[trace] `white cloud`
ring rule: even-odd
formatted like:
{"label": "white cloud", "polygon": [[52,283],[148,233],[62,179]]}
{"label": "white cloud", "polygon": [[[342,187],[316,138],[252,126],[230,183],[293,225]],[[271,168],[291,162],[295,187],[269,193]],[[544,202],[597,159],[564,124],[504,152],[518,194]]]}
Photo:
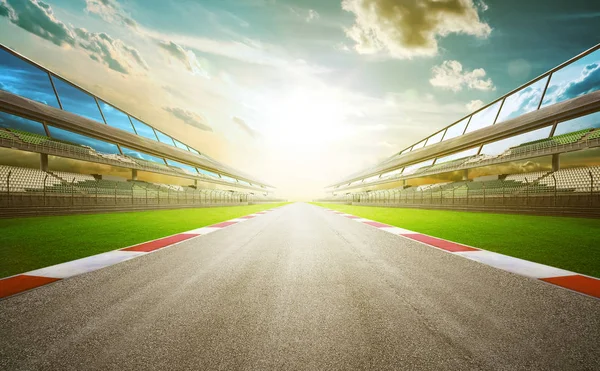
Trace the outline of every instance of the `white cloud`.
{"label": "white cloud", "polygon": [[112,23],[118,22],[126,25],[134,29],[138,28],[137,27],[137,23],[127,14],[125,12],[117,2],[113,0],[86,0],[86,12],[96,14],[98,15],[107,22]]}
{"label": "white cloud", "polygon": [[314,20],[320,19],[319,18],[320,16],[318,12],[312,9],[310,9],[309,8],[307,17],[305,19],[308,24]]}
{"label": "white cloud", "polygon": [[482,67],[471,71],[463,71],[463,67],[460,62],[453,60],[449,60],[444,62],[439,66],[434,66],[432,69],[432,77],[429,81],[432,86],[439,87],[457,92],[461,90],[465,87],[469,89],[481,90],[483,91],[496,90],[491,78],[485,79],[486,73]]}
{"label": "white cloud", "polygon": [[256,130],[249,125],[246,121],[239,117],[235,116],[233,118],[232,116],[232,121],[252,138],[256,138],[259,134]]}
{"label": "white cloud", "polygon": [[477,110],[482,107],[483,107],[484,103],[482,100],[471,100],[470,102],[466,104],[466,107],[469,112],[473,112]]}
{"label": "white cloud", "polygon": [[183,47],[176,43],[172,41],[159,41],[157,44],[166,54],[180,62],[184,65],[189,72],[195,75],[199,75],[205,77],[209,77],[208,73],[202,65],[193,51],[184,49]]}
{"label": "white cloud", "polygon": [[346,35],[355,41],[355,50],[361,54],[371,54],[382,53],[398,59],[407,59],[420,56],[433,56],[438,54],[438,39],[453,33],[470,35],[482,38],[486,38],[491,32],[491,27],[480,19],[477,6],[470,0],[404,0],[400,2],[396,0],[342,0],[342,8],[354,14],[356,19],[354,25],[346,30]]}
{"label": "white cloud", "polygon": [[212,132],[212,128],[208,125],[205,118],[196,113],[182,108],[176,107],[163,107],[164,111],[171,113],[175,117],[189,125],[197,128],[203,131],[207,131]]}

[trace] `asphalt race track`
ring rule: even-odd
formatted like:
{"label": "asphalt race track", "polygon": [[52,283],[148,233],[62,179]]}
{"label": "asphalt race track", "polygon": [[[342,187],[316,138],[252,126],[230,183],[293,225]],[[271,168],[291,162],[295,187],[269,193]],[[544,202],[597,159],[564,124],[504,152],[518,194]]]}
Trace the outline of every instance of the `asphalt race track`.
{"label": "asphalt race track", "polygon": [[403,369],[462,370],[518,369],[565,370],[600,369],[600,301],[550,284],[505,272],[390,234],[306,204],[293,204],[247,222],[126,262],[29,291],[0,301],[0,369],[5,370],[298,370]]}

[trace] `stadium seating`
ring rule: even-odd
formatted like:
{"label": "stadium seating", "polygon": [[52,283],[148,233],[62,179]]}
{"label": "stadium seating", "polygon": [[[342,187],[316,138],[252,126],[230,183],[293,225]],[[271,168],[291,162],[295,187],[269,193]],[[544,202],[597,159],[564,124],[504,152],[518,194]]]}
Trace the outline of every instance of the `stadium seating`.
{"label": "stadium seating", "polygon": [[[7,192],[7,180],[10,184],[10,192],[23,192],[37,190],[44,190],[44,179],[46,182],[46,187],[50,187],[56,184],[61,184],[60,180],[43,171],[35,169],[27,168],[15,167],[0,165],[0,191]],[[10,172],[10,179],[7,178]]]}
{"label": "stadium seating", "polygon": [[594,191],[600,190],[600,166],[594,166],[596,167],[574,168],[561,169],[553,173],[554,177],[548,176],[540,180],[540,183],[549,186],[554,186],[555,180],[556,178],[556,188],[563,190],[572,190],[576,192],[590,192],[592,185],[592,177],[593,179],[593,187]]}

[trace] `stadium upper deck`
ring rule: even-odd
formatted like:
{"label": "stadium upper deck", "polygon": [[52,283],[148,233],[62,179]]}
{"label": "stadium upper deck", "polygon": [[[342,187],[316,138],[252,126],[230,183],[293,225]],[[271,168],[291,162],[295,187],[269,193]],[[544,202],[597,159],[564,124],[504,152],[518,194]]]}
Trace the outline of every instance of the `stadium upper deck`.
{"label": "stadium upper deck", "polygon": [[[327,192],[376,190],[378,186],[389,188],[400,185],[407,186],[407,180],[418,178],[428,179],[414,185],[456,180],[456,174],[460,173],[463,181],[479,176],[493,174],[508,174],[539,170],[559,170],[561,165],[560,154],[582,151],[600,147],[600,90],[600,48],[599,44],[514,90],[430,136],[410,146],[375,166],[353,174],[327,187]],[[551,157],[551,169],[532,169],[531,160],[545,157]],[[587,157],[595,158],[592,162],[582,160],[578,166],[597,165],[598,153],[587,153]],[[499,165],[528,162],[528,166],[514,167]]]}
{"label": "stadium upper deck", "polygon": [[48,168],[48,155],[133,170],[131,179],[135,180],[138,170],[174,177],[191,179],[242,190],[252,190],[264,193],[271,191],[271,186],[251,176],[222,164],[190,146],[172,137],[119,108],[5,47],[0,44],[0,147],[39,153],[42,171]]}

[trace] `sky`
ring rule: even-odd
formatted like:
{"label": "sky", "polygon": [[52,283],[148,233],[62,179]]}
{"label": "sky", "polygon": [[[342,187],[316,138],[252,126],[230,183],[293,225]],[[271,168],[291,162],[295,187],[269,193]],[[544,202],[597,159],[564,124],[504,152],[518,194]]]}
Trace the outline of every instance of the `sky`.
{"label": "sky", "polygon": [[121,0],[0,0],[0,42],[183,142],[220,161],[274,185],[281,197],[305,200],[322,195],[324,187],[348,175],[383,160],[568,59],[600,42],[600,2],[585,0],[554,1],[538,0]]}

